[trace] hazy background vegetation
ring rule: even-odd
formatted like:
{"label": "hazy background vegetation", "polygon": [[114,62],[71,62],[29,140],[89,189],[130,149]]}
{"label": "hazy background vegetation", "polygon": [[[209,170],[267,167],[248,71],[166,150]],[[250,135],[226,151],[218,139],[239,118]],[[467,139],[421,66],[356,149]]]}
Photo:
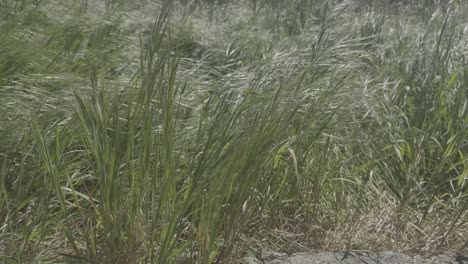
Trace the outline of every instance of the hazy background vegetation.
{"label": "hazy background vegetation", "polygon": [[3,263],[259,263],[263,251],[290,253],[311,250],[396,250],[414,254],[433,254],[446,251],[467,252],[468,238],[468,7],[464,1],[328,0],[194,0],[167,1],[83,0],[0,0],[0,256]]}

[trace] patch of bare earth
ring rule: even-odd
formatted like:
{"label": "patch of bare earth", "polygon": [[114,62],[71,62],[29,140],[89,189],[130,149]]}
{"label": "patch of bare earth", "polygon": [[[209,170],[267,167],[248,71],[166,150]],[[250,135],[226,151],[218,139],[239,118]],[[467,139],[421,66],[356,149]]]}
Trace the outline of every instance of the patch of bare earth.
{"label": "patch of bare earth", "polygon": [[404,254],[393,252],[385,252],[377,254],[340,253],[324,252],[319,253],[297,254],[289,256],[282,256],[279,254],[268,254],[264,255],[263,263],[268,264],[280,264],[284,263],[288,264],[336,264],[340,263],[347,264],[425,264],[468,264],[468,257],[466,256],[454,254],[446,254],[435,256],[430,258],[426,258],[419,256],[411,256]]}

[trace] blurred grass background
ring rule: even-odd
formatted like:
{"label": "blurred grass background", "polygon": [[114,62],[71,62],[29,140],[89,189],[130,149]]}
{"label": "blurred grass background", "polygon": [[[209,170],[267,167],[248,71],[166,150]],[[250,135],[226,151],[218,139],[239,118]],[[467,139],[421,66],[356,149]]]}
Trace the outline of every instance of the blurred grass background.
{"label": "blurred grass background", "polygon": [[447,251],[466,252],[468,244],[468,58],[468,7],[463,1],[281,0],[193,0],[167,1],[83,0],[2,0],[0,6],[0,257],[6,263],[259,263],[264,251],[291,253],[310,250],[392,250],[429,255]]}

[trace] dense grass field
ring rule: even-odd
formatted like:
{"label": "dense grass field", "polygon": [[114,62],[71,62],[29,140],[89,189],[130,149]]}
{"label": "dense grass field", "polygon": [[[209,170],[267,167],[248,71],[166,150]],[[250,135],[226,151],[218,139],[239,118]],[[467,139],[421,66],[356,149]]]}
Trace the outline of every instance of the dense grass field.
{"label": "dense grass field", "polygon": [[0,261],[6,263],[258,263],[265,251],[289,253],[311,250],[397,251],[422,255],[468,251],[468,20],[468,5],[465,1],[409,0],[197,0],[0,0]]}

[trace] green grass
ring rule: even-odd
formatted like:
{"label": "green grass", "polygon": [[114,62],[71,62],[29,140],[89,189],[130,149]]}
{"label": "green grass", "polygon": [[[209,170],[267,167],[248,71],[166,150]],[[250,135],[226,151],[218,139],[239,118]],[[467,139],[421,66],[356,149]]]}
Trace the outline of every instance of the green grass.
{"label": "green grass", "polygon": [[3,263],[256,263],[265,250],[289,253],[311,250],[394,250],[427,255],[448,251],[464,252],[468,251],[468,128],[467,5],[461,1],[322,1],[304,0],[282,1],[119,1],[7,0],[0,2],[0,257]]}

